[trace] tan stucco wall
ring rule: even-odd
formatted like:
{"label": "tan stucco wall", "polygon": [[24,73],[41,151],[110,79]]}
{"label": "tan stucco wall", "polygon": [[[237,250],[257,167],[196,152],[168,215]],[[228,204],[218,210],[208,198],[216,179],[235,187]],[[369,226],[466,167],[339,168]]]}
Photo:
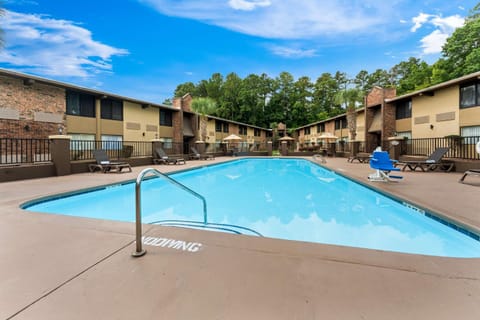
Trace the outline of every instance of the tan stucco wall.
{"label": "tan stucco wall", "polygon": [[349,137],[349,132],[348,128],[341,128],[343,129],[339,129],[334,131],[334,135],[338,137],[339,138],[345,138],[345,139]]}
{"label": "tan stucco wall", "polygon": [[459,114],[459,123],[460,127],[471,126],[479,126],[480,124],[480,107],[470,107],[472,108],[460,109]]}
{"label": "tan stucco wall", "polygon": [[316,125],[312,126],[310,126],[310,134],[304,134],[305,130],[305,128],[301,130],[303,138],[302,142],[309,142],[316,141],[316,135],[317,137],[316,130]]}
{"label": "tan stucco wall", "polygon": [[207,135],[206,142],[208,143],[212,143],[216,142],[215,133],[215,123],[216,123],[214,119],[209,119],[207,125]]}
{"label": "tan stucco wall", "polygon": [[256,141],[254,140],[260,141],[259,137],[254,137],[254,128],[247,127],[247,136],[246,134],[247,142],[249,143],[253,143]]}
{"label": "tan stucco wall", "polygon": [[[447,135],[458,134],[459,132],[459,85],[450,87],[435,91],[434,96],[420,96],[412,98],[412,138],[422,138],[443,137]],[[455,112],[455,119],[446,121],[441,121],[437,122],[436,117],[439,114],[449,113],[447,112]],[[427,117],[428,115],[430,121],[420,124],[415,124],[415,119],[421,117]],[[430,128],[432,124],[434,129]]]}
{"label": "tan stucco wall", "polygon": [[69,115],[66,115],[66,125],[68,129],[68,133],[85,134],[95,134],[96,132],[96,118],[85,117]]}
{"label": "tan stucco wall", "polygon": [[404,119],[396,120],[396,131],[399,132],[411,131],[412,129],[412,118],[406,118]]}
{"label": "tan stucco wall", "polygon": [[173,138],[174,134],[174,128],[172,127],[163,126],[159,126],[159,133],[158,137],[161,138]]}
{"label": "tan stucco wall", "polygon": [[[149,107],[143,109],[141,105],[130,102],[124,102],[123,105],[124,121],[121,123],[125,141],[149,141],[156,138],[164,138],[173,136],[172,132],[174,131],[169,127],[159,127],[159,109],[155,107]],[[102,131],[106,132],[102,124]],[[151,130],[155,127],[156,131]],[[114,129],[113,127],[109,127],[109,129]],[[151,129],[147,130],[147,128]]]}
{"label": "tan stucco wall", "polygon": [[[229,123],[229,131],[228,133],[224,132],[215,132],[215,122],[214,125],[213,130],[215,133],[215,141],[221,141],[226,137],[229,135],[234,134],[238,135],[238,125],[233,123]],[[214,120],[217,121],[219,120]]]}
{"label": "tan stucco wall", "polygon": [[[111,120],[105,119],[101,119],[100,122],[100,135],[111,135],[124,136],[123,133],[123,121]],[[126,141],[131,141],[129,140],[124,137],[125,142]]]}
{"label": "tan stucco wall", "polygon": [[356,132],[357,134],[355,140],[358,141],[365,141],[365,112],[359,112],[357,113],[356,124]]}

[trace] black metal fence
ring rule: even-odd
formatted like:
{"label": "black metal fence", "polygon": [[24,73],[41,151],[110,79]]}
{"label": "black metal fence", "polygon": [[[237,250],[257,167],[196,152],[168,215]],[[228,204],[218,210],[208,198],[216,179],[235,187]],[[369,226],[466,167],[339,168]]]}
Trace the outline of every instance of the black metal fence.
{"label": "black metal fence", "polygon": [[48,139],[36,139],[4,138],[0,138],[0,165],[23,164],[32,163],[51,162],[50,143]]}
{"label": "black metal fence", "polygon": [[475,160],[480,160],[480,156],[476,151],[475,145],[480,141],[480,136],[463,137],[455,136],[456,137],[434,138],[412,139],[402,140],[402,148],[401,155],[420,155],[424,156],[429,155],[437,148],[442,147],[449,147],[449,152],[444,156],[448,158],[453,158]]}
{"label": "black metal fence", "polygon": [[152,155],[152,142],[136,141],[111,141],[89,140],[72,140],[70,143],[70,158],[72,161],[81,160],[90,160],[94,159],[92,151],[98,149],[102,149],[107,151],[107,153],[111,159],[123,159],[133,157],[146,157]]}
{"label": "black metal fence", "polygon": [[[480,141],[480,136],[465,137],[453,136],[455,137],[437,138],[410,139],[400,140],[401,155],[415,155],[428,156],[438,147],[449,147],[449,151],[446,155],[447,158],[453,158],[471,160],[480,160],[480,156],[476,151],[475,145]],[[112,159],[123,159],[133,157],[147,157],[152,156],[152,142],[136,141],[109,141],[71,140],[70,145],[70,157],[71,161],[80,160],[94,160],[92,151],[96,149],[104,149]],[[46,162],[51,162],[50,145],[49,139],[32,139],[0,138],[0,165],[22,164]],[[228,154],[232,152],[254,152],[267,150],[267,143],[255,143],[233,142],[231,143],[205,143],[205,153]],[[163,147],[167,154],[180,154],[187,155],[192,153],[191,147],[195,147],[195,144],[164,142]],[[336,151],[343,152],[353,152],[353,143],[336,142]],[[299,151],[317,151],[328,146],[329,145],[311,145],[300,149]],[[382,141],[383,150],[387,150],[392,147],[391,141]],[[365,152],[366,147],[365,142],[360,142],[358,152]],[[289,151],[295,151],[297,143],[291,142],[288,146]]]}
{"label": "black metal fence", "polygon": [[[438,147],[448,147],[449,151],[444,157],[469,160],[480,160],[480,156],[476,150],[476,145],[480,140],[480,136],[463,137],[457,136],[452,137],[430,138],[400,140],[401,155],[412,155],[427,156],[433,153]],[[297,143],[292,142],[288,146],[288,151],[313,152],[319,152],[330,148],[329,143],[316,143],[302,144],[297,148]],[[354,151],[353,142],[347,142],[337,141],[335,144],[335,150],[337,154],[342,152],[346,153],[350,153]],[[393,146],[391,140],[386,140],[381,142],[382,150],[390,150]],[[358,152],[368,152],[366,146],[366,142],[354,142],[358,144]]]}

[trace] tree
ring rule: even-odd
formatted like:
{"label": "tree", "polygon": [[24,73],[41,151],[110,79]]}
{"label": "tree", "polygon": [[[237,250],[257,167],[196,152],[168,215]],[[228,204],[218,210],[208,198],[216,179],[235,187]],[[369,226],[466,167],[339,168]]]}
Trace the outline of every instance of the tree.
{"label": "tree", "polygon": [[404,61],[399,63],[393,67],[390,72],[396,82],[397,94],[401,95],[409,92],[421,89],[427,87],[431,85],[432,71],[432,67],[425,62],[417,58],[411,57],[408,61]]}
{"label": "tree", "polygon": [[293,103],[291,107],[291,123],[290,128],[297,127],[316,120],[316,118],[312,115],[313,103],[312,104],[313,93],[312,92],[314,87],[309,78],[304,76],[299,78],[293,85],[293,90],[291,99],[290,99]]}
{"label": "tree", "polygon": [[286,72],[282,72],[274,81],[274,90],[268,107],[271,117],[270,122],[281,122],[285,123],[289,128],[291,124],[291,116],[290,112],[292,104],[291,100],[294,89],[294,78],[290,73]]}
{"label": "tree", "polygon": [[206,96],[218,102],[221,98],[223,89],[224,82],[223,77],[220,73],[214,73],[209,80],[202,83],[203,86],[204,84]]}
{"label": "tree", "polygon": [[175,97],[182,97],[186,94],[190,93],[192,96],[196,96],[197,90],[196,85],[191,82],[187,82],[182,84],[181,84],[176,87],[174,94]]}
{"label": "tree", "polygon": [[457,78],[470,73],[475,72],[480,70],[480,40],[479,36],[480,32],[480,2],[472,10],[470,16],[466,18],[464,26],[457,28],[451,36],[447,40],[442,49],[442,53],[443,57],[434,66],[434,79],[435,83]]}
{"label": "tree", "polygon": [[171,99],[168,99],[168,98],[164,100],[162,104],[171,106],[172,105],[174,104],[172,103]]}
{"label": "tree", "polygon": [[365,94],[371,90],[372,89],[368,87],[369,77],[368,71],[364,70],[361,70],[356,76],[353,80],[353,84],[354,83],[356,88],[361,91]]}
{"label": "tree", "polygon": [[318,120],[326,119],[332,112],[334,108],[335,104],[335,97],[338,91],[340,90],[339,85],[335,79],[330,73],[323,73],[316,81],[314,86],[313,97],[313,109],[314,117]]}
{"label": "tree", "polygon": [[217,112],[218,116],[228,119],[236,121],[244,121],[243,116],[240,111],[240,94],[242,82],[241,78],[235,73],[231,73],[227,75],[226,79],[221,88],[222,93],[219,99],[219,106]]}
{"label": "tree", "polygon": [[215,113],[216,105],[215,101],[209,98],[199,97],[201,98],[193,98],[191,106],[192,110],[200,114],[200,138],[202,141],[206,141],[207,133],[207,128],[208,118],[205,116]]}
{"label": "tree", "polygon": [[339,91],[336,97],[337,103],[342,104],[344,103],[345,105],[347,117],[347,126],[349,130],[351,140],[355,140],[356,136],[356,114],[357,116],[356,109],[361,106],[362,107],[364,94],[361,90],[354,88],[350,88],[345,90]]}
{"label": "tree", "polygon": [[240,112],[242,115],[243,122],[259,126],[267,127],[270,124],[265,120],[270,117],[266,112],[266,107],[268,103],[268,98],[271,94],[271,79],[265,74],[259,75],[251,74],[242,80],[241,88],[239,96],[240,104]]}
{"label": "tree", "polygon": [[367,92],[372,91],[373,87],[378,86],[384,88],[394,87],[395,85],[395,80],[393,79],[391,74],[387,71],[383,69],[378,69],[368,76],[368,79],[366,88]]}

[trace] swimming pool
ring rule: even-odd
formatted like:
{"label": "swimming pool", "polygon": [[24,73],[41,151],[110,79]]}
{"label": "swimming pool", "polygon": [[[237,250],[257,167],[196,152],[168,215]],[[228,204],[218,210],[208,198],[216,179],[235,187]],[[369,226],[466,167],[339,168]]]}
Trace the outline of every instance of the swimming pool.
{"label": "swimming pool", "polygon": [[[480,243],[474,234],[467,235],[437,221],[422,211],[401,203],[304,159],[251,159],[247,158],[172,174],[171,177],[205,197],[208,204],[208,222],[217,224],[241,226],[236,230],[241,233],[258,234],[269,237],[419,254],[455,257],[480,257]],[[31,211],[124,221],[135,221],[135,183],[125,183],[81,193],[28,203],[22,207]],[[142,182],[142,219],[143,223],[186,221],[203,221],[202,203],[198,199],[164,180],[156,178]]]}

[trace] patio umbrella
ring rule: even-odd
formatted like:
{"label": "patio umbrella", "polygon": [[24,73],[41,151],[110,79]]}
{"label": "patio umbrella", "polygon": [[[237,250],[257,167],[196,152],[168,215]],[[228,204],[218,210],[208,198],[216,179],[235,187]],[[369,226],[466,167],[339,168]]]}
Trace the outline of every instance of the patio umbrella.
{"label": "patio umbrella", "polygon": [[242,140],[242,138],[234,134],[232,134],[223,139],[225,141],[229,141]]}
{"label": "patio umbrella", "polygon": [[328,134],[323,134],[320,136],[316,138],[318,139],[333,140],[337,140],[338,138],[338,137],[331,134],[326,133]]}
{"label": "patio umbrella", "polygon": [[287,136],[285,136],[281,138],[280,137],[279,141],[295,141],[295,139],[291,137]]}

